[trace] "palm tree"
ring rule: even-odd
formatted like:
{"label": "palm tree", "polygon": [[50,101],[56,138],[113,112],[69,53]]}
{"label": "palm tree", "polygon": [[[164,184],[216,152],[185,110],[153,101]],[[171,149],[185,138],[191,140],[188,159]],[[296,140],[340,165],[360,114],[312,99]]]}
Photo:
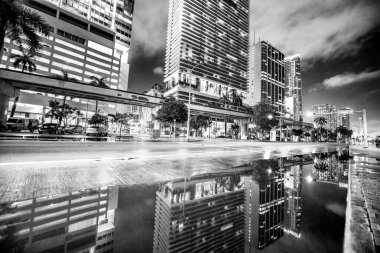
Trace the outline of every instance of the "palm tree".
{"label": "palm tree", "polygon": [[[13,54],[9,57],[12,59],[15,59],[13,63],[14,68],[20,68],[18,67],[22,66],[22,72],[29,71],[29,72],[33,72],[37,70],[37,67],[34,61],[35,61],[35,57],[41,56],[37,49],[31,47],[27,53],[23,51],[22,50],[22,54]],[[13,117],[16,109],[19,98],[19,96],[16,96],[11,111],[10,117]]]}
{"label": "palm tree", "polygon": [[236,89],[231,89],[231,95],[232,101],[231,101],[233,105],[240,107],[242,106],[242,95],[240,95],[238,94]]}
{"label": "palm tree", "polygon": [[231,130],[233,135],[237,140],[239,132],[240,128],[239,124],[235,123],[231,125]]}
{"label": "palm tree", "polygon": [[[79,82],[78,79],[70,77],[69,76],[68,72],[69,71],[61,69],[62,75],[56,74],[51,75],[51,77],[57,79],[65,81],[75,82]],[[61,109],[61,114],[59,118],[59,125],[61,125],[62,119],[63,110],[64,110],[66,102],[66,96],[64,96],[63,103]]]}
{"label": "palm tree", "polygon": [[223,105],[230,104],[231,102],[229,97],[228,94],[222,94],[222,95],[219,99],[219,103],[220,101]]}
{"label": "palm tree", "polygon": [[[104,77],[99,78],[95,76],[90,76],[91,81],[90,84],[91,85],[102,88],[109,88],[109,86],[104,82],[106,81],[108,77],[106,76],[102,76]],[[96,113],[98,113],[98,100],[96,100],[95,114]]]}
{"label": "palm tree", "polygon": [[21,49],[22,52],[26,44],[28,48],[39,48],[41,40],[39,33],[44,37],[48,37],[50,32],[50,27],[48,23],[36,12],[23,6],[18,0],[1,0],[0,3],[0,63],[2,58],[4,42],[5,37],[7,37]]}
{"label": "palm tree", "polygon": [[321,128],[327,124],[327,121],[325,117],[318,117],[314,119],[314,122],[319,126],[319,130],[320,140],[321,142]]}
{"label": "palm tree", "polygon": [[61,112],[61,106],[59,102],[55,100],[48,100],[49,104],[50,110],[45,113],[44,117],[48,118],[52,118],[51,119],[50,123],[52,123],[53,118],[58,119],[60,118]]}

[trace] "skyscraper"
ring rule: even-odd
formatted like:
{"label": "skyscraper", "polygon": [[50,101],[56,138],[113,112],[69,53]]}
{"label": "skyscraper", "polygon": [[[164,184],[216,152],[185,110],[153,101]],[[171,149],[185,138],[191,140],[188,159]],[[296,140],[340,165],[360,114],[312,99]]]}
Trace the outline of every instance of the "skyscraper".
{"label": "skyscraper", "polygon": [[285,77],[284,58],[284,54],[265,41],[259,41],[251,46],[250,51],[249,87],[249,91],[247,101],[250,106],[260,102],[264,102],[274,107],[274,110],[282,114],[285,113],[284,107],[285,95],[285,85],[284,83]]}
{"label": "skyscraper", "polygon": [[205,1],[195,0],[169,0],[169,9],[165,70],[165,78],[167,93],[175,96],[179,99],[186,101],[188,97],[189,84],[191,82],[193,99],[200,105],[205,105],[209,102],[216,101],[225,94],[235,93],[242,96],[245,103],[247,89],[249,14],[249,0],[211,0]]}
{"label": "skyscraper", "polygon": [[346,113],[352,109],[350,108],[342,108],[340,109],[339,110],[339,115],[338,122],[338,126],[342,126],[348,129],[350,129],[350,114],[348,113]]}
{"label": "skyscraper", "polygon": [[[111,88],[115,88],[127,90],[128,86],[128,75],[129,69],[128,58],[131,36],[134,0],[100,0],[96,1],[80,0],[28,0],[23,3],[40,15],[51,27],[51,34],[49,38],[42,38],[43,47],[42,56],[37,59],[37,73],[42,75],[61,74],[62,69],[67,70],[70,76],[80,81],[90,82],[90,76],[108,77],[107,82]],[[21,53],[15,45],[10,44],[10,40],[6,37],[4,46],[5,50],[0,67],[13,69],[11,55]]]}
{"label": "skyscraper", "polygon": [[302,108],[302,82],[301,75],[300,54],[290,56],[284,58],[285,64],[285,103],[287,111],[291,114],[293,119],[296,121],[303,121]]}
{"label": "skyscraper", "polygon": [[313,115],[313,120],[318,117],[323,117],[326,119],[327,123],[328,124],[324,127],[329,130],[335,131],[337,127],[337,114],[337,109],[335,105],[326,104],[322,104],[320,105],[316,105],[312,107]]}

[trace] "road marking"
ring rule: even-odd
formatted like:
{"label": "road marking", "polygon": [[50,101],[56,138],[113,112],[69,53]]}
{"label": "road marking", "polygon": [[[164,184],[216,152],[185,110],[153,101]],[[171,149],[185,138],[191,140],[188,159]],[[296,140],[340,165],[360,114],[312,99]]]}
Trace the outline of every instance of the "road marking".
{"label": "road marking", "polygon": [[[212,154],[226,152],[234,152],[237,150],[234,150],[236,149],[228,151],[224,150],[205,152],[201,152],[179,153],[164,154],[152,155],[141,156],[123,157],[108,157],[98,158],[76,159],[61,160],[39,161],[17,162],[0,163],[0,166],[6,166],[27,165],[44,164],[57,163],[61,163],[94,162],[111,161],[116,160],[134,160],[140,158],[144,159],[145,158],[149,158],[175,156],[186,156],[199,155]],[[245,151],[261,153],[261,151],[250,150],[240,149],[240,151]]]}

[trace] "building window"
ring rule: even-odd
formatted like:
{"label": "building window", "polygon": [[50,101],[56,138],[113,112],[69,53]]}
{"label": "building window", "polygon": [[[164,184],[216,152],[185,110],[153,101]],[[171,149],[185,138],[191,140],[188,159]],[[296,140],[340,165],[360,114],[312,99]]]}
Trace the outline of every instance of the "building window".
{"label": "building window", "polygon": [[85,44],[85,39],[79,37],[72,34],[59,29],[57,30],[57,34],[61,36],[69,39],[73,41],[81,44]]}

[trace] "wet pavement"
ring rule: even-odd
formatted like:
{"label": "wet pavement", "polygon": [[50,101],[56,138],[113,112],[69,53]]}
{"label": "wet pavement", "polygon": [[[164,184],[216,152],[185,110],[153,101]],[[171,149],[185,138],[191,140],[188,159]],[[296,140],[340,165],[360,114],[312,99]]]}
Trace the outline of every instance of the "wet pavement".
{"label": "wet pavement", "polygon": [[350,181],[349,185],[348,204],[346,224],[345,252],[380,252],[380,159],[372,158],[365,156],[356,156],[354,160],[352,161]]}
{"label": "wet pavement", "polygon": [[[0,202],[0,228],[5,236],[0,241],[1,253],[10,248],[22,249],[26,252],[87,252],[343,252],[343,245],[348,177],[350,162],[346,154],[339,152],[327,152],[281,157],[281,152],[272,152],[273,159],[264,159],[264,153],[237,152],[226,152],[202,159],[200,154],[180,161],[171,155],[161,159],[126,160],[117,162],[118,169],[95,176],[98,181],[106,177],[116,180],[112,184],[86,189],[85,181],[94,178],[93,163],[84,169],[88,174],[80,181],[83,185],[81,190],[69,190],[56,194],[45,195],[37,192],[34,198],[16,201]],[[125,163],[131,163],[142,170],[139,177],[135,175],[136,184],[124,185],[110,175],[115,173],[122,179],[131,177]],[[42,177],[49,169],[59,174],[59,169],[46,167],[34,175]],[[173,170],[158,170],[170,166]],[[73,171],[63,170],[67,173],[75,174],[73,167]],[[166,178],[170,171],[172,178]],[[105,166],[106,162],[101,162],[100,166]],[[74,175],[71,180],[79,180]],[[83,176],[83,170],[77,174]],[[71,185],[68,179],[65,185]]]}
{"label": "wet pavement", "polygon": [[15,142],[0,142],[1,153],[0,160],[0,202],[19,200],[40,196],[49,195],[90,188],[114,185],[127,185],[156,182],[205,173],[225,170],[248,163],[253,160],[263,158],[267,159],[278,157],[284,157],[299,154],[341,150],[345,145],[309,143],[275,143],[234,142],[222,143],[130,143],[126,144],[110,143],[63,143],[29,142],[25,143]]}

